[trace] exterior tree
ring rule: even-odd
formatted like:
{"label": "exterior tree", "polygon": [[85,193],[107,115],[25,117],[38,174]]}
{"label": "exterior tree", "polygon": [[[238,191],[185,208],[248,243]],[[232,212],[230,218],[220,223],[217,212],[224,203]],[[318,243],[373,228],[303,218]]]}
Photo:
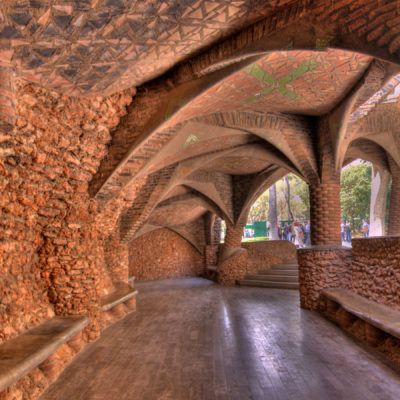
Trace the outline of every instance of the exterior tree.
{"label": "exterior tree", "polygon": [[269,225],[269,236],[271,240],[275,240],[279,239],[277,225],[278,221],[277,210],[277,203],[276,184],[273,184],[269,189],[269,213],[268,217]]}
{"label": "exterior tree", "polygon": [[257,199],[251,208],[249,214],[248,218],[248,222],[251,223],[258,221],[264,221],[268,220],[268,213],[269,191],[267,190]]}
{"label": "exterior tree", "polygon": [[363,218],[369,220],[371,185],[371,165],[365,162],[349,166],[342,171],[341,178],[341,196],[342,218],[351,222],[353,228],[359,229],[361,226]]}
{"label": "exterior tree", "polygon": [[291,194],[290,179],[290,175],[286,175],[284,178],[284,194],[286,202],[287,210],[287,219],[293,221],[294,219],[291,206]]}

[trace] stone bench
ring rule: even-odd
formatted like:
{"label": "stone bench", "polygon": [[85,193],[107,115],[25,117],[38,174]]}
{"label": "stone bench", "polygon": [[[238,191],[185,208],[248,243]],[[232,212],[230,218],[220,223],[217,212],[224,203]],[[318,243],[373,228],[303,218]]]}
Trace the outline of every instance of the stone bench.
{"label": "stone bench", "polygon": [[[374,327],[395,337],[400,339],[400,312],[383,304],[380,304],[365,298],[349,290],[337,288],[338,289],[326,289],[321,292],[321,298],[329,301],[327,302],[322,300],[322,311],[333,316],[338,310],[337,304],[348,313],[366,322]],[[345,315],[340,318],[345,325],[346,321]],[[347,321],[351,321],[351,317],[347,317]]]}
{"label": "stone bench", "polygon": [[111,293],[102,298],[100,304],[102,312],[102,318],[101,323],[103,329],[122,318],[127,314],[136,310],[136,298],[138,291],[132,287],[130,281],[130,284],[126,283],[122,283],[118,284],[115,290]]}
{"label": "stone bench", "polygon": [[110,310],[116,306],[120,304],[125,303],[130,300],[136,298],[137,294],[138,293],[136,289],[132,288],[132,286],[128,284],[120,284],[115,291],[106,296],[101,299],[101,310],[106,311]]}
{"label": "stone bench", "polygon": [[55,317],[47,321],[36,327],[29,330],[15,338],[5,342],[0,345],[0,392],[8,387],[20,379],[51,356],[64,344],[83,330],[89,322],[88,317],[76,316],[69,316],[67,317]]}

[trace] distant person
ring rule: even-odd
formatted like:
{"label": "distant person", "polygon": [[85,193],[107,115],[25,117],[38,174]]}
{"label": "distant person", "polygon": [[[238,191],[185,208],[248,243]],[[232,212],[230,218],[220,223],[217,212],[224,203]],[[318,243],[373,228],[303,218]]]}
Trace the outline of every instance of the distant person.
{"label": "distant person", "polygon": [[306,221],[305,226],[305,244],[306,246],[310,246],[311,244],[311,229],[310,222],[308,221]]}
{"label": "distant person", "polygon": [[291,236],[290,227],[288,224],[285,224],[284,229],[284,239],[289,241],[291,240]]}
{"label": "distant person", "polygon": [[369,237],[369,231],[370,227],[367,221],[365,219],[363,222],[362,229],[362,233],[364,238]]}
{"label": "distant person", "polygon": [[295,243],[296,247],[302,248],[303,246],[304,248],[304,233],[299,223],[300,222],[295,221],[294,226]]}
{"label": "distant person", "polygon": [[346,237],[346,222],[342,220],[340,227],[341,231],[341,236],[342,242],[345,241]]}
{"label": "distant person", "polygon": [[347,222],[346,223],[345,229],[346,235],[346,242],[352,243],[351,242],[352,238],[351,231],[351,225],[349,221]]}

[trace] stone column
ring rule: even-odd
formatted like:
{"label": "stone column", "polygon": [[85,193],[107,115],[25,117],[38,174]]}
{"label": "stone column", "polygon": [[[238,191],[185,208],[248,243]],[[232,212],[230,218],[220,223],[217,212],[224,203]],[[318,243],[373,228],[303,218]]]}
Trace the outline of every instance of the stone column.
{"label": "stone column", "polygon": [[400,168],[394,160],[389,156],[389,160],[390,170],[392,177],[392,184],[390,200],[389,218],[388,227],[388,236],[400,236]]}
{"label": "stone column", "polygon": [[385,236],[385,217],[387,205],[387,195],[390,179],[390,175],[388,171],[383,169],[377,169],[373,166],[372,171],[371,192],[370,215],[370,229],[369,236]]}
{"label": "stone column", "polygon": [[104,247],[104,251],[106,266],[112,280],[115,285],[128,282],[129,274],[129,255],[128,244],[124,243],[120,241],[116,231],[115,231],[105,240]]}
{"label": "stone column", "polygon": [[228,258],[239,249],[241,248],[241,243],[243,232],[243,224],[236,225],[232,225],[228,223],[226,225],[226,232],[224,244],[219,258],[219,262],[226,260]]}
{"label": "stone column", "polygon": [[219,245],[220,243],[221,219],[214,214],[209,213],[204,217],[205,223],[205,227],[206,243],[204,252],[205,260],[206,267],[213,267],[217,265]]}

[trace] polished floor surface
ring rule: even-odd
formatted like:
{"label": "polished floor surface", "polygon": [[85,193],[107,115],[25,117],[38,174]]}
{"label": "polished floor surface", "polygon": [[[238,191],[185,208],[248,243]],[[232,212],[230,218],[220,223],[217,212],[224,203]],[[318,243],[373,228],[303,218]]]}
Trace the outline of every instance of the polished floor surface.
{"label": "polished floor surface", "polygon": [[354,342],[333,325],[315,313],[299,309],[298,291],[244,287],[223,288],[201,279],[187,278],[139,284],[138,311],[107,329],[99,340],[85,349],[64,372],[56,383],[42,396],[41,400],[157,400],[221,399],[338,400],[379,400],[400,399],[400,377]]}

